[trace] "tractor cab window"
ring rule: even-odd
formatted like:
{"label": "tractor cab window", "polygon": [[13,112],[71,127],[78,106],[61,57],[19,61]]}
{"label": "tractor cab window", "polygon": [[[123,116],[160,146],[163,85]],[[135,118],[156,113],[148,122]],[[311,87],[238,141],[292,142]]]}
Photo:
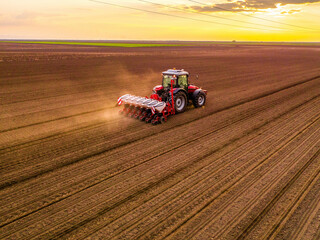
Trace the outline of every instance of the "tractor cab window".
{"label": "tractor cab window", "polygon": [[[173,75],[163,75],[163,84],[162,84],[164,88],[171,87],[171,80],[173,77]],[[174,87],[176,85],[176,81],[174,78],[174,85],[173,83]]]}
{"label": "tractor cab window", "polygon": [[187,75],[180,75],[178,78],[178,85],[182,88],[186,88],[187,90],[188,86],[188,82]]}

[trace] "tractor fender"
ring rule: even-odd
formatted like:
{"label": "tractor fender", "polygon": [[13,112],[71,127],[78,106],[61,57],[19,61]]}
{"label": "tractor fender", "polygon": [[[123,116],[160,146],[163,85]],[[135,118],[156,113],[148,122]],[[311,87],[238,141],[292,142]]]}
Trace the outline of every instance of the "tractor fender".
{"label": "tractor fender", "polygon": [[193,100],[199,93],[200,92],[201,92],[206,95],[206,93],[201,89],[197,89],[193,92],[192,97]]}
{"label": "tractor fender", "polygon": [[174,90],[173,88],[173,93],[174,95],[179,92],[181,91],[185,93],[185,94],[188,99],[188,95],[186,90],[182,88],[175,88]]}

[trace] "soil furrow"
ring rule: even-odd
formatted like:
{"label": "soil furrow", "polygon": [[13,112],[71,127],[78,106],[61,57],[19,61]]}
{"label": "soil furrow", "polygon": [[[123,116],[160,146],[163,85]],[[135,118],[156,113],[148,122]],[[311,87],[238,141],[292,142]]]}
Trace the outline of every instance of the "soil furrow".
{"label": "soil furrow", "polygon": [[[246,227],[243,232],[237,239],[245,239],[252,229],[254,229],[270,210],[279,200],[295,182],[309,166],[317,157],[320,153],[319,149],[302,168],[293,176],[290,180],[272,200],[273,201],[269,202],[263,210],[256,218],[252,220],[251,224]],[[271,235],[278,229],[279,225],[285,218],[287,214],[282,213],[281,215],[284,215],[278,223],[274,225],[274,226],[271,232],[267,238],[269,239],[270,235]],[[317,176],[319,172],[318,170],[315,175],[311,176],[311,177],[308,182],[309,184],[312,183]],[[304,188],[302,192],[300,192],[299,196],[293,204],[292,206],[297,203],[306,190]],[[289,211],[292,208],[288,208]]]}
{"label": "soil furrow", "polygon": [[[315,175],[310,177],[310,179],[306,184],[305,188],[299,195],[294,203],[288,206],[287,207],[286,211],[282,214],[282,218],[275,224],[273,229],[264,236],[267,239],[275,239],[283,227],[290,218],[293,211],[300,207],[300,203],[304,200],[304,198],[309,192],[309,190],[317,184],[319,185],[320,169],[318,169],[318,171],[314,174]],[[291,232],[290,237],[293,239],[302,239],[301,236],[305,231],[305,228],[303,232],[303,227],[308,226],[304,224],[308,221],[309,216],[312,216],[315,212],[316,214],[318,209],[315,207],[320,204],[316,200],[320,198],[316,198],[315,197],[315,201],[314,200],[313,204],[309,205],[309,209],[306,210],[295,227],[295,229]],[[320,149],[313,157],[319,159],[320,151]],[[319,193],[318,196],[319,197]]]}
{"label": "soil furrow", "polygon": [[[297,180],[314,161],[315,159],[313,155],[308,162],[293,176],[290,180],[276,195],[258,215],[254,219],[250,219],[251,223],[248,227],[244,229],[244,232],[237,238],[242,239],[246,238],[247,233],[248,233],[259,224],[260,221],[267,215],[271,208],[275,207],[274,206],[279,200],[283,195],[287,194],[288,189],[291,188],[294,183],[295,185]],[[226,234],[226,228],[225,230],[221,232],[214,237],[218,239],[221,238],[223,234]],[[252,208],[256,203],[252,202],[252,207],[251,205],[247,205],[243,210],[243,212],[249,211],[246,209]],[[230,223],[228,227],[236,225],[235,223]],[[314,175],[311,179],[311,183],[313,179],[314,180],[315,176]],[[235,236],[236,235],[229,232],[229,234],[231,233],[234,238]],[[302,157],[303,156],[298,156],[300,157],[296,159],[301,159]],[[239,218],[237,221],[240,222]],[[303,189],[301,193],[302,195],[303,191]],[[266,189],[270,188],[272,187],[269,187]],[[277,228],[277,226],[274,227]],[[241,215],[240,213],[239,216]]]}
{"label": "soil furrow", "polygon": [[48,123],[60,120],[71,118],[77,116],[83,116],[87,114],[104,111],[108,109],[111,109],[115,107],[107,107],[105,108],[95,109],[95,110],[83,112],[76,114],[66,116],[57,118],[44,121],[40,122],[32,123],[33,124],[24,125],[8,129],[2,130],[0,130],[0,133],[3,133],[11,131],[20,129],[37,125],[41,124]]}
{"label": "soil furrow", "polygon": [[[301,225],[301,229],[300,227],[299,230],[295,231],[292,232],[295,234],[291,234],[290,237],[292,236],[293,238],[298,239],[316,239],[317,237],[317,233],[320,229],[317,231],[316,227],[313,230],[313,226],[319,226],[320,226],[320,219],[317,217],[320,216],[320,203],[318,200],[320,197],[319,193],[314,199],[313,197],[312,199],[314,203],[311,206],[310,210],[305,212],[304,217],[304,221]],[[283,225],[282,228],[276,237],[274,237],[279,239],[279,238],[283,236],[281,233],[281,231],[286,231],[286,229]],[[316,188],[316,192],[320,193],[319,189],[319,185],[320,183],[318,181]]]}

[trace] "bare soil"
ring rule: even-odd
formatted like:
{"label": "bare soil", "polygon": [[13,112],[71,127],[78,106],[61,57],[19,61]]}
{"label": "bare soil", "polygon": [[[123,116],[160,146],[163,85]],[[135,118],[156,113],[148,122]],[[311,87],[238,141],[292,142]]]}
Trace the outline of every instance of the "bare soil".
{"label": "bare soil", "polygon": [[[208,239],[320,239],[320,46],[218,45],[171,47],[126,48],[0,43],[0,239]],[[119,109],[115,105],[118,97],[126,93],[143,96],[150,95],[152,87],[161,83],[161,71],[174,67],[183,68],[191,73],[189,81],[209,91],[205,108],[195,109],[190,105],[185,113],[171,116],[165,124],[154,126],[118,114]]]}

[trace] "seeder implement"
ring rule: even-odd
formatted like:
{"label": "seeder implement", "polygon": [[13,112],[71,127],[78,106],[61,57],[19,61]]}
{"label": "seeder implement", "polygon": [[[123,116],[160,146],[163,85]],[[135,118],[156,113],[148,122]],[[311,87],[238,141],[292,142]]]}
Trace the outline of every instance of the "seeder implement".
{"label": "seeder implement", "polygon": [[162,73],[163,77],[163,84],[155,87],[154,86],[153,93],[150,98],[146,97],[140,97],[128,94],[121,96],[118,100],[118,106],[123,105],[123,109],[119,113],[138,119],[147,123],[152,123],[153,125],[166,122],[168,116],[185,111],[188,101],[192,100],[195,107],[200,107],[204,105],[206,100],[206,91],[188,83],[188,73],[183,70],[170,70],[170,69]]}
{"label": "seeder implement", "polygon": [[120,112],[130,117],[133,117],[142,120],[142,121],[151,122],[154,124],[160,123],[160,121],[166,121],[167,114],[166,107],[168,110],[168,106],[165,102],[145,97],[139,97],[128,94],[127,94],[123,96],[121,96],[118,100],[118,105],[124,105],[124,107]]}

